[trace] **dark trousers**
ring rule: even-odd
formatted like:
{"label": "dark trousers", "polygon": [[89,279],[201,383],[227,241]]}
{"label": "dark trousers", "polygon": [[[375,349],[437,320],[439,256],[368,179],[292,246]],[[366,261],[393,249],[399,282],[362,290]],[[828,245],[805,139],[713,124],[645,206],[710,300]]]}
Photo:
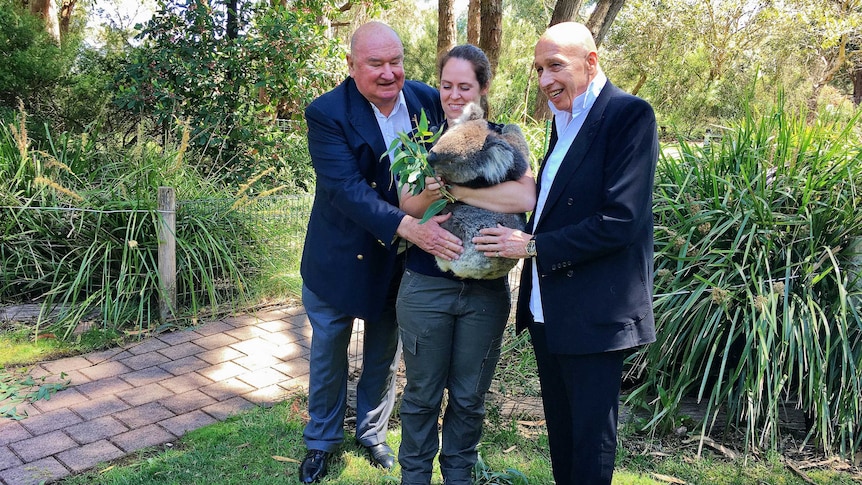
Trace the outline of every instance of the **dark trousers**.
{"label": "dark trousers", "polygon": [[533,324],[529,328],[537,361],[548,433],[550,452],[554,478],[557,485],[611,485],[616,451],[619,398],[623,362],[627,352],[619,351],[580,355],[553,354],[548,351],[544,324]]}

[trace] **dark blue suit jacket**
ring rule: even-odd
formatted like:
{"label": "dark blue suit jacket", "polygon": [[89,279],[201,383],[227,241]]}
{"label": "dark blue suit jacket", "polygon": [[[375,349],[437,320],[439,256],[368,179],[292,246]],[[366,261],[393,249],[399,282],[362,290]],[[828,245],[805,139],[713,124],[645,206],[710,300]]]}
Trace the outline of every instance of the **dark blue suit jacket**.
{"label": "dark blue suit jacket", "polygon": [[[348,78],[338,86],[315,100],[304,110],[308,126],[308,143],[316,178],[315,198],[309,222],[301,264],[303,283],[322,299],[344,313],[368,320],[376,320],[383,310],[393,277],[400,276],[400,268],[396,269],[396,230],[405,213],[398,208],[399,202],[396,185],[392,180],[388,156],[380,159],[387,149],[370,103],[359,93],[352,78]],[[431,125],[440,125],[444,118],[437,90],[422,83],[406,80],[403,90],[411,120],[418,120],[421,108],[425,110]]]}
{"label": "dark blue suit jacket", "polygon": [[[658,142],[655,117],[652,108],[644,100],[626,93],[607,82],[590,111],[583,126],[566,155],[554,180],[539,222],[531,220],[527,230],[536,236],[537,258],[524,260],[517,314],[517,329],[521,330],[533,321],[529,306],[533,260],[537,263],[549,351],[562,354],[583,354],[624,349],[654,342],[655,332],[652,304],[653,270],[653,233],[652,192],[658,153]],[[557,136],[554,128],[548,153],[552,152]],[[544,164],[537,180],[541,181]]]}

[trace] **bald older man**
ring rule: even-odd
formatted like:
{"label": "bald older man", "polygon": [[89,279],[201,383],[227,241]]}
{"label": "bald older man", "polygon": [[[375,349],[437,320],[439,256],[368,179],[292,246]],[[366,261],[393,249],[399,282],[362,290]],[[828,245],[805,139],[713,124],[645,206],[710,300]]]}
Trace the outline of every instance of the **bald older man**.
{"label": "bald older man", "polygon": [[306,109],[309,148],[316,177],[316,191],[301,262],[302,298],[313,332],[310,359],[308,422],[303,434],[308,451],[300,466],[300,482],[313,484],[326,474],[330,456],[342,442],[348,372],[347,350],[355,317],[364,319],[364,335],[362,373],[357,386],[356,440],[368,449],[373,463],[388,469],[394,467],[394,453],[386,442],[387,425],[395,400],[395,370],[401,357],[395,315],[395,301],[403,267],[403,258],[397,252],[402,237],[433,254],[452,260],[462,252],[460,239],[438,226],[447,216],[438,217],[421,225],[398,207],[399,198],[391,179],[389,159],[383,156],[398,132],[409,132],[423,108],[431,125],[440,125],[444,119],[437,89],[404,79],[402,43],[396,33],[384,23],[372,22],[360,26],[353,34],[348,59],[349,78],[314,101]]}
{"label": "bald older man", "polygon": [[537,361],[548,431],[553,473],[557,485],[609,485],[612,479],[616,448],[619,394],[624,360],[629,350],[656,340],[652,307],[653,261],[652,192],[658,153],[658,140],[654,113],[648,102],[619,90],[606,78],[599,65],[596,46],[589,30],[582,24],[570,22],[553,25],[540,37],[533,56],[540,88],[547,96],[555,118],[550,145],[539,173],[537,205],[525,233],[500,228],[486,230],[474,240],[489,257],[499,250],[502,257],[525,258],[516,317],[518,330],[529,329]]}

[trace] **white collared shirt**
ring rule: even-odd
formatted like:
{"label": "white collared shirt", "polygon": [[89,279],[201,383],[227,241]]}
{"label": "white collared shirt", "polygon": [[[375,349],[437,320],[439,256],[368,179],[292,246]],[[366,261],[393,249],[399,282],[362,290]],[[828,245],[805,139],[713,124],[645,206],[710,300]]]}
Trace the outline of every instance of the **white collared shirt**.
{"label": "white collared shirt", "polygon": [[[540,181],[541,187],[534,213],[534,229],[538,225],[552,185],[563,160],[583,125],[585,120],[601,91],[606,84],[607,79],[603,72],[599,71],[583,93],[574,100],[571,113],[557,110],[549,100],[549,105],[554,117],[558,139],[552,151],[545,162]],[[534,261],[532,268],[532,289],[530,299],[530,308],[535,322],[544,322],[537,266]]]}
{"label": "white collared shirt", "polygon": [[401,91],[395,106],[388,116],[382,114],[378,108],[372,103],[370,103],[373,110],[379,127],[384,139],[386,149],[388,150],[393,140],[397,139],[399,132],[409,133],[412,128],[408,110],[403,92]]}

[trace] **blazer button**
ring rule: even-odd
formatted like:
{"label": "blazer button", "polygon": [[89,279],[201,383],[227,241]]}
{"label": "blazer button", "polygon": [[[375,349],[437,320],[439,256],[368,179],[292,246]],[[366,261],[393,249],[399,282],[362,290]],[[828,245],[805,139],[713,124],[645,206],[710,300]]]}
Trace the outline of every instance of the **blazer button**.
{"label": "blazer button", "polygon": [[373,182],[370,184],[371,188],[376,188],[377,186],[376,182]]}
{"label": "blazer button", "polygon": [[357,257],[357,259],[361,261],[361,260],[365,259],[364,258],[363,254],[358,254]]}
{"label": "blazer button", "polygon": [[567,201],[567,205],[571,206],[575,203],[574,202],[573,198],[568,198]]}

